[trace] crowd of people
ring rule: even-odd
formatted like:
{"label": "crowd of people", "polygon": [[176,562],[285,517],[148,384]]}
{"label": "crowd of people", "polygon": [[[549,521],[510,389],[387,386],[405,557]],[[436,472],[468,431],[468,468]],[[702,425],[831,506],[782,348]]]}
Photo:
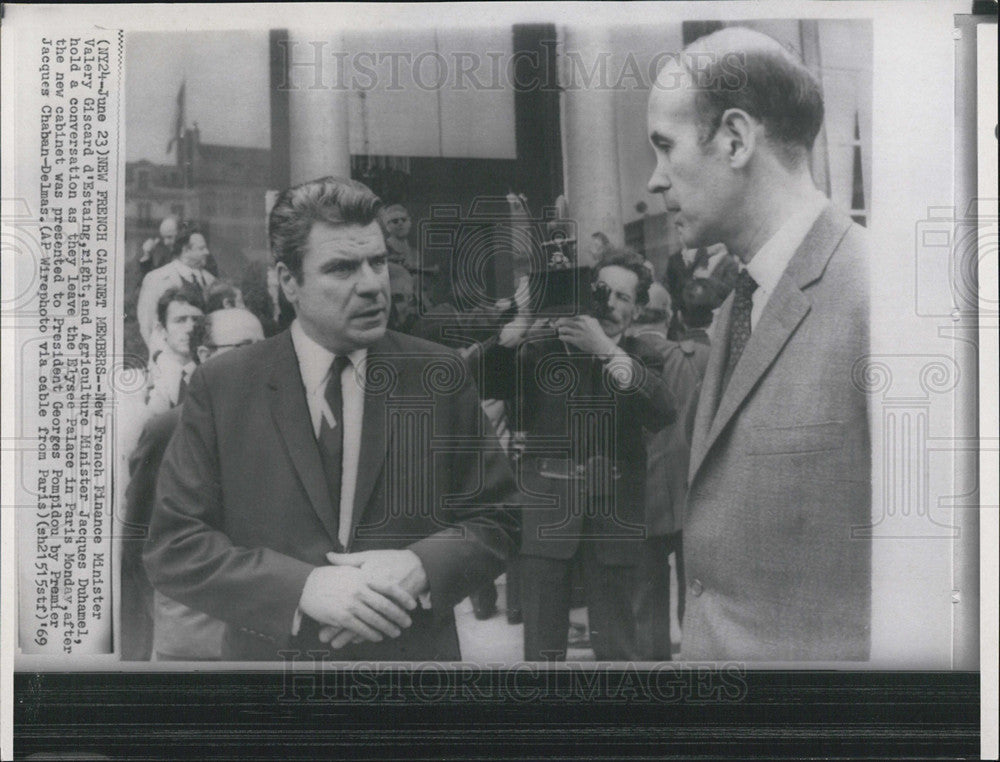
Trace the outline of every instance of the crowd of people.
{"label": "crowd of people", "polygon": [[[689,86],[652,88],[648,127],[657,162],[648,190],[663,195],[685,247],[670,255],[662,283],[644,257],[593,231],[585,289],[563,303],[536,299],[540,273],[523,273],[513,296],[472,310],[459,303],[448,269],[424,263],[403,204],[385,205],[361,182],[326,177],[284,190],[271,212],[268,298],[252,300],[213,273],[205,234],[167,219],[138,255],[145,267],[136,316],[150,355],[141,424],[129,465],[123,595],[125,658],[260,660],[291,651],[338,660],[454,660],[460,658],[453,607],[468,596],[479,619],[497,615],[495,579],[506,571],[508,621],[523,626],[525,660],[563,661],[570,646],[586,640],[599,661],[659,661],[672,659],[670,558],[676,567],[684,659],[867,659],[871,548],[849,532],[866,521],[870,499],[866,401],[849,379],[867,341],[864,243],[855,226],[813,187],[807,159],[823,117],[820,89],[807,69],[769,37],[735,28],[700,39],[688,51],[706,61],[739,51],[746,61],[747,87],[733,94],[703,81],[712,71],[669,61],[660,77]],[[560,246],[549,267],[574,269],[576,253]],[[573,632],[570,611],[587,608],[589,633]]]}
{"label": "crowd of people", "polygon": [[[626,492],[602,495],[605,527],[593,527],[590,519],[569,531],[573,536],[607,535],[623,520],[649,529],[642,553],[636,554],[628,536],[616,544],[584,542],[598,554],[569,552],[567,542],[529,544],[507,563],[507,620],[526,627],[526,656],[542,659],[565,654],[568,644],[592,647],[599,659],[671,659],[670,556],[681,559],[679,512],[683,504],[686,457],[683,433],[675,421],[657,433],[643,427],[671,421],[695,390],[705,365],[712,312],[725,298],[727,283],[712,279],[703,262],[692,259],[669,271],[666,285],[654,282],[651,264],[632,252],[614,249],[604,234],[598,234],[600,264],[594,271],[599,282],[620,280],[613,307],[601,327],[582,314],[578,323],[594,338],[609,334],[651,369],[648,406],[615,408],[610,419],[626,425],[613,436],[636,447],[615,452],[613,461],[627,472],[614,477]],[[150,355],[142,431],[130,458],[125,520],[131,528],[148,528],[154,503],[156,479],[166,446],[178,423],[187,388],[196,366],[215,354],[258,341],[284,330],[282,315],[294,314],[277,290],[276,269],[268,271],[271,286],[263,315],[248,310],[241,289],[214,274],[205,235],[168,217],[161,226],[161,240],[170,240],[176,255],[146,272],[139,295],[139,321]],[[410,217],[402,205],[381,206],[376,217],[386,242],[389,289],[387,328],[457,349],[480,390],[480,403],[513,467],[531,462],[535,439],[564,429],[565,401],[534,388],[519,388],[516,351],[529,330],[552,333],[556,322],[530,317],[527,299],[522,300],[515,320],[505,325],[500,317],[513,306],[512,299],[499,300],[492,310],[460,310],[454,303],[448,273],[422,264],[418,248],[410,242]],[[138,542],[130,542],[124,567],[126,581],[127,659],[221,659],[222,622],[155,592],[146,575]],[[471,594],[477,619],[497,615],[497,593],[493,580]],[[569,458],[580,460],[582,451],[606,435],[589,430],[576,442],[566,442]],[[562,342],[553,335],[547,342],[531,344],[536,356],[526,361],[536,366]],[[570,607],[587,607],[590,628],[574,633],[569,618]],[[521,475],[542,491],[551,478],[544,470]],[[522,524],[522,538],[548,523],[540,516]],[[477,342],[474,337],[493,332],[503,334],[500,342]],[[595,507],[574,506],[578,520]],[[515,417],[518,410],[538,412],[536,418]],[[146,242],[139,256],[161,247]],[[608,475],[593,473],[582,480],[600,480]],[[528,296],[526,275],[519,295]],[[620,397],[623,402],[641,399],[628,394]],[[680,293],[676,309],[670,293]]]}

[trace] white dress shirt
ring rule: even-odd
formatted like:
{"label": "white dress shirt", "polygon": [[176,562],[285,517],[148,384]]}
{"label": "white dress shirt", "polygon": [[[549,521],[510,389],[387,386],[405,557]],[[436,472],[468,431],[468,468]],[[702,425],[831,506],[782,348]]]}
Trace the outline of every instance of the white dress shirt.
{"label": "white dress shirt", "polygon": [[818,192],[795,213],[789,217],[773,236],[764,244],[746,265],[746,269],[758,285],[752,296],[751,330],[755,329],[770,297],[777,286],[789,263],[828,202],[825,196]]}
{"label": "white dress shirt", "polygon": [[[367,349],[362,348],[348,354],[351,364],[346,367],[341,376],[341,385],[343,404],[343,453],[338,538],[346,552],[350,552],[351,526],[356,490],[364,407],[364,383]],[[335,355],[309,337],[296,318],[290,328],[292,341],[299,365],[314,435],[318,441],[322,421],[325,416],[329,425],[334,426],[335,421],[324,394]],[[293,636],[297,634],[301,626],[302,612],[298,607],[293,618],[291,632]],[[426,593],[419,597],[425,609],[430,607],[430,595]]]}
{"label": "white dress shirt", "polygon": [[[346,367],[341,376],[341,385],[343,404],[343,451],[338,538],[344,549],[349,549],[350,534],[357,480],[364,406],[364,367],[368,349],[362,348],[348,354],[351,364]],[[318,441],[322,421],[325,417],[332,429],[337,424],[324,396],[335,355],[309,337],[297,319],[291,324],[291,337],[298,361],[314,434]]]}
{"label": "white dress shirt", "polygon": [[183,362],[170,351],[163,351],[158,355],[149,372],[150,389],[146,407],[147,417],[151,417],[165,412],[179,404],[181,385],[187,383],[197,366],[194,361]]}

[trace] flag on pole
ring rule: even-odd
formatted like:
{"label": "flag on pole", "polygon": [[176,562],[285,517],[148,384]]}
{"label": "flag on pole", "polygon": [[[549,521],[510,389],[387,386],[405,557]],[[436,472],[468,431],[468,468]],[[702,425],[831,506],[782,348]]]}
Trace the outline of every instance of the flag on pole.
{"label": "flag on pole", "polygon": [[180,145],[185,118],[185,90],[186,82],[183,80],[177,95],[175,123],[172,135],[167,147],[166,152],[168,154],[176,141]]}

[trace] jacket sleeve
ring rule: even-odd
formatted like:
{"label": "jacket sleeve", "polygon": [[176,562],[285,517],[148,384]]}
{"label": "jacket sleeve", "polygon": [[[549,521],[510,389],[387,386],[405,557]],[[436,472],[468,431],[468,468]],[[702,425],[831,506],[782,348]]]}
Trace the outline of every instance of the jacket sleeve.
{"label": "jacket sleeve", "polygon": [[143,279],[140,288],[136,310],[137,320],[141,336],[145,344],[149,347],[152,330],[156,320],[156,301],[154,280],[150,272]]}
{"label": "jacket sleeve", "polygon": [[[490,424],[481,409],[475,386],[469,380],[453,398],[438,397],[436,410],[450,410],[450,443],[442,445],[440,451],[433,445],[428,457],[445,462],[447,490],[435,491],[436,504],[432,507],[439,523],[451,526],[409,546],[420,558],[428,578],[433,609],[438,616],[449,615],[453,607],[469,594],[495,579],[503,570],[505,561],[519,544],[519,516],[516,508],[524,499],[517,490],[511,468]],[[455,442],[465,442],[464,446],[456,446]]]}
{"label": "jacket sleeve", "polygon": [[[674,422],[677,418],[678,408],[675,397],[663,379],[663,359],[659,352],[640,341],[631,341],[624,347],[632,360],[631,372],[625,375],[626,384],[620,384],[613,381],[609,385],[619,401],[623,414],[634,417],[642,422],[647,431],[655,432]],[[619,372],[613,360],[606,368],[605,373],[617,377]]]}
{"label": "jacket sleeve", "polygon": [[152,585],[169,597],[257,636],[283,644],[290,635],[293,619],[306,579],[314,567],[304,562],[267,548],[247,548],[234,545],[225,532],[216,425],[210,388],[203,368],[199,368],[192,376],[178,428],[165,453],[157,484],[156,501],[144,554],[145,565]]}

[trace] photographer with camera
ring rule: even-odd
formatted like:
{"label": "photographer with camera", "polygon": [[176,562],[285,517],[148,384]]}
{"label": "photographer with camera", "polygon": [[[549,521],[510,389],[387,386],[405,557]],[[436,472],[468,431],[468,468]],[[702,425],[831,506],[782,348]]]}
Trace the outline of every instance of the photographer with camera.
{"label": "photographer with camera", "polygon": [[[524,506],[519,563],[521,571],[521,603],[525,626],[525,658],[531,662],[566,659],[572,572],[576,563],[582,572],[593,647],[597,659],[621,661],[638,659],[635,619],[631,606],[641,545],[644,538],[644,484],[646,457],[641,430],[657,431],[676,418],[675,402],[661,377],[662,356],[643,342],[625,334],[648,297],[651,276],[639,254],[611,249],[595,268],[587,304],[547,304],[533,313],[529,305],[540,300],[519,295],[517,316],[501,330],[498,342],[486,351],[483,396],[511,400],[516,429],[523,433],[524,447],[518,462],[520,482],[526,492],[538,496],[538,505]],[[586,270],[570,271],[577,278],[590,277]]]}

